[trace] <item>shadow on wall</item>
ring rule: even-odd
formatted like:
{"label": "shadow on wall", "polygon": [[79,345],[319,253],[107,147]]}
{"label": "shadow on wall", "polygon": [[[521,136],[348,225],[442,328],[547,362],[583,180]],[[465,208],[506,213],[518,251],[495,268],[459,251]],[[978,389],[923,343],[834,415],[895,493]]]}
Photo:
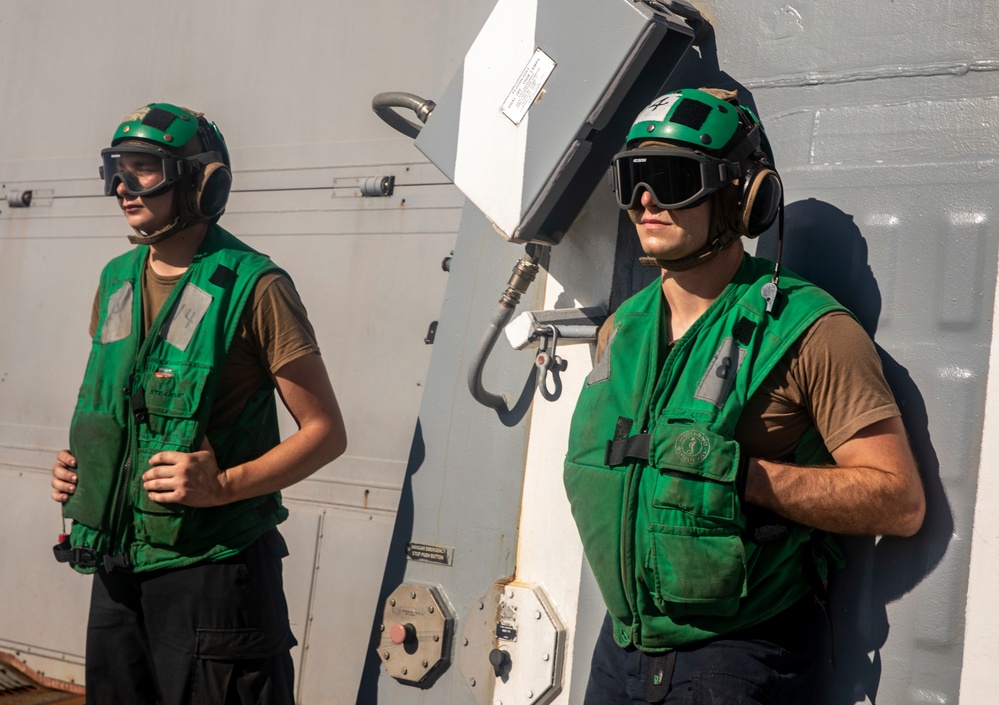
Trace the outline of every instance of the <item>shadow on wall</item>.
{"label": "shadow on wall", "polygon": [[[845,705],[868,700],[876,703],[881,674],[880,650],[888,636],[887,604],[902,597],[934,569],[946,552],[955,525],[939,476],[939,462],[930,440],[925,402],[906,368],[878,346],[887,380],[895,393],[920,469],[927,497],[927,514],[921,531],[913,538],[884,537],[876,543],[873,537],[840,537],[841,542],[849,565],[831,578],[831,607],[836,667],[830,670],[826,657],[819,690],[826,705]],[[881,310],[881,294],[869,264],[867,244],[851,216],[832,205],[812,198],[787,205],[783,265],[825,289],[853,312],[867,332],[874,339]],[[777,227],[762,236],[757,249],[758,255],[774,259],[777,251]]]}
{"label": "shadow on wall", "polygon": [[[385,638],[385,634],[380,628],[385,603],[391,594],[405,580],[406,548],[411,539],[414,521],[414,505],[412,477],[422,465],[426,457],[426,451],[421,422],[417,421],[396,517],[396,521],[389,549],[382,583],[377,600],[377,607],[356,700],[357,705],[375,705],[378,701],[378,681],[382,675],[382,663],[378,655],[380,646]],[[430,687],[443,671],[427,681],[424,687]]]}

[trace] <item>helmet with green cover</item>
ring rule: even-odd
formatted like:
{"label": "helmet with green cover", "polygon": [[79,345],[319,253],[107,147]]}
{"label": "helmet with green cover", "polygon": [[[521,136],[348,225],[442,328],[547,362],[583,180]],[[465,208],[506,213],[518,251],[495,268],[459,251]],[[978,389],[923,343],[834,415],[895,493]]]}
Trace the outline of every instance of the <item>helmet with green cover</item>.
{"label": "helmet with green cover", "polygon": [[138,109],[126,117],[116,129],[109,148],[102,150],[101,176],[104,181],[104,191],[107,196],[117,195],[119,184],[132,196],[154,196],[178,187],[177,217],[171,224],[153,234],[138,230],[128,239],[135,244],[155,244],[197,223],[215,222],[224,212],[232,182],[230,157],[223,137],[216,125],[204,118],[203,114],[167,103],[152,103]]}
{"label": "helmet with green cover", "polygon": [[639,208],[643,190],[648,191],[658,207],[665,210],[691,208],[699,205],[730,183],[739,186],[739,220],[745,232],[733,234],[730,241],[742,233],[754,237],[765,231],[775,220],[782,197],[781,181],[774,167],[769,143],[761,124],[752,111],[740,105],[734,92],[715,89],[682,89],[660,96],[638,115],[627,136],[626,149],[613,158],[614,188],[621,208],[632,209]]}

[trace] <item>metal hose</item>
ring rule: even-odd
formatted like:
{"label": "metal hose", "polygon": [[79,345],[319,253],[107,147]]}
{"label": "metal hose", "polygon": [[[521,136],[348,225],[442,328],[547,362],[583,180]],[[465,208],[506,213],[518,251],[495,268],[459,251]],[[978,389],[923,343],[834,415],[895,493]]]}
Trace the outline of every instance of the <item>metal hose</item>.
{"label": "metal hose", "polygon": [[489,392],[483,387],[482,378],[485,364],[504,327],[509,323],[522,296],[536,277],[539,267],[538,263],[544,250],[543,246],[528,244],[525,253],[515,265],[507,287],[500,300],[468,371],[468,388],[473,398],[480,403],[501,413],[507,413],[509,409],[506,396]]}
{"label": "metal hose", "polygon": [[[422,98],[413,94],[404,92],[384,92],[376,95],[372,100],[372,109],[383,121],[398,131],[412,138],[417,137],[430,114],[437,105],[431,100]],[[405,108],[413,111],[422,124],[417,124],[402,117],[392,108]]]}

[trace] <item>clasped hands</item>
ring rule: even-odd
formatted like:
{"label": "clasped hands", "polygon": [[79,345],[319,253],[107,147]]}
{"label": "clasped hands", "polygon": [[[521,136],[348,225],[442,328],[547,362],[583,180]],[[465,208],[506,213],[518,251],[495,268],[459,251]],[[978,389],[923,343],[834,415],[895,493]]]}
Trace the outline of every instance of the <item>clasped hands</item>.
{"label": "clasped hands", "polygon": [[[194,507],[209,507],[224,504],[226,474],[218,466],[214,452],[206,437],[199,450],[191,453],[163,451],[152,456],[149,461],[150,467],[142,476],[143,487],[151,501],[163,504],[178,504]],[[53,468],[52,497],[57,502],[65,503],[75,491],[78,482],[77,459],[67,450],[60,450]]]}

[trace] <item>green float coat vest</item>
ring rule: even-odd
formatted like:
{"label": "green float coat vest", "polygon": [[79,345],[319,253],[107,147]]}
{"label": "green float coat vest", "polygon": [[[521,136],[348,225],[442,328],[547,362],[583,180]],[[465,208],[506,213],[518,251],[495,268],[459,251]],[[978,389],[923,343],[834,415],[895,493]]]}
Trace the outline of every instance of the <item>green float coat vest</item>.
{"label": "green float coat vest", "polygon": [[[810,590],[804,561],[811,560],[810,529],[793,524],[784,539],[760,545],[746,539],[748,526],[737,491],[741,447],[732,437],[746,402],[798,337],[822,314],[843,309],[830,295],[784,270],[780,279],[780,293],[772,313],[767,313],[761,287],[772,279],[774,263],[746,256],[731,283],[668,353],[663,331],[664,299],[659,280],[623,303],[614,316],[614,327],[605,354],[587,378],[572,419],[564,480],[584,549],[614,623],[615,641],[651,652],[677,648],[759,623],[801,599]],[[791,461],[802,465],[829,462],[831,458],[813,427],[800,440]],[[827,554],[819,550],[815,565],[822,578],[827,573]]]}
{"label": "green float coat vest", "polygon": [[[112,260],[101,273],[98,324],[70,431],[70,450],[77,459],[78,486],[64,508],[64,516],[74,519],[69,544],[92,559],[71,561],[79,572],[93,572],[96,563],[128,567],[135,572],[179,567],[206,559],[220,559],[237,553],[288,516],[277,493],[208,509],[152,502],[142,486],[141,475],[150,468],[148,460],[159,451],[198,451],[207,430],[220,369],[239,326],[241,315],[262,273],[278,269],[270,259],[248,247],[220,227],[212,225],[186,273],[178,280],[148,332],[144,334],[141,276],[150,249],[142,245]],[[212,428],[208,436],[221,469],[259,457],[280,442],[273,386],[269,384],[253,394],[233,427]]]}

